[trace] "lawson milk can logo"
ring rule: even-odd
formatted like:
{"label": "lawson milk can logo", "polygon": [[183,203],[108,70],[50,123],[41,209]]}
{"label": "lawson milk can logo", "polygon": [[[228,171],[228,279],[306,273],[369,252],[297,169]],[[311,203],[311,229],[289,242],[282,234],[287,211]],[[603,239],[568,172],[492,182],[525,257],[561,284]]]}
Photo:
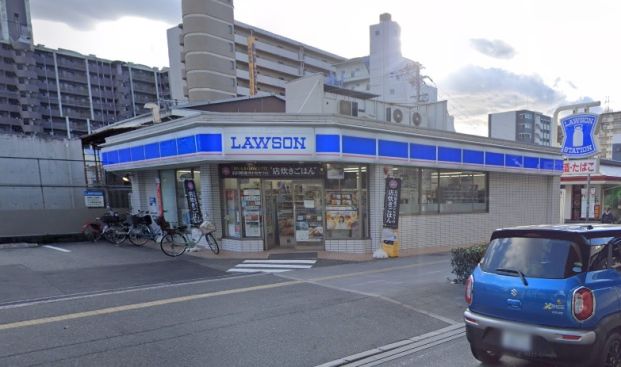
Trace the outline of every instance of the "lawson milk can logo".
{"label": "lawson milk can logo", "polygon": [[561,119],[561,125],[564,135],[561,151],[564,156],[572,158],[588,157],[597,153],[597,148],[594,136],[597,120],[597,115],[584,113],[586,114],[579,114],[571,115]]}

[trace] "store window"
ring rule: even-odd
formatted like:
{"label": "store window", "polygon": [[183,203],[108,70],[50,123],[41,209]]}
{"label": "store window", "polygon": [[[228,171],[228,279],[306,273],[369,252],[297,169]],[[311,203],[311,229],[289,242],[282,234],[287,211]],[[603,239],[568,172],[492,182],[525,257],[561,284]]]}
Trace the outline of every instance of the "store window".
{"label": "store window", "polygon": [[421,192],[420,203],[421,213],[424,214],[437,213],[439,208],[438,199],[438,171],[433,169],[420,169],[421,174]]}
{"label": "store window", "polygon": [[391,174],[402,179],[402,186],[400,208],[400,214],[405,215],[483,212],[488,211],[488,173],[481,172],[440,170],[423,168],[393,167]]}
{"label": "store window", "polygon": [[238,180],[236,179],[227,178],[223,180],[224,206],[224,232],[227,237],[237,238],[241,238],[241,212],[239,198]]}
{"label": "store window", "polygon": [[440,208],[440,213],[462,213],[486,211],[487,207],[486,182],[486,177],[485,173],[481,173],[461,171],[440,171],[439,176]]}
{"label": "store window", "polygon": [[420,169],[407,167],[396,167],[392,169],[394,177],[400,177],[402,180],[401,190],[400,213],[402,215],[420,214],[420,208],[419,198],[420,192]]}
{"label": "store window", "polygon": [[360,239],[368,237],[368,232],[367,225],[368,221],[367,186],[367,166],[357,165],[327,164],[326,169],[325,194],[326,200],[326,239]]}

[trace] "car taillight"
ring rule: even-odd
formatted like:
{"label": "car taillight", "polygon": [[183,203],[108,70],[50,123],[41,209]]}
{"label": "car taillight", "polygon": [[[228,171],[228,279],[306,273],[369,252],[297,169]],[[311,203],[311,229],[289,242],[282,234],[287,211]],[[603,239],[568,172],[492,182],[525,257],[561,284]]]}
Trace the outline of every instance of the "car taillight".
{"label": "car taillight", "polygon": [[579,321],[584,321],[588,319],[593,315],[595,308],[595,298],[593,293],[590,289],[582,287],[574,291],[573,300],[573,313],[575,318]]}
{"label": "car taillight", "polygon": [[472,304],[473,296],[473,291],[474,279],[472,275],[470,275],[467,280],[465,286],[465,300],[468,305]]}

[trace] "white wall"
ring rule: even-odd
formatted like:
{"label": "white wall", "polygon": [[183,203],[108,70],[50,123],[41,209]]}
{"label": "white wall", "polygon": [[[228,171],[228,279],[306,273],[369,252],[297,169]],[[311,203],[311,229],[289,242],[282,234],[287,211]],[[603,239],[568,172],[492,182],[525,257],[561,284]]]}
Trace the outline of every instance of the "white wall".
{"label": "white wall", "polygon": [[516,111],[510,111],[506,112],[490,114],[489,123],[489,137],[494,138],[516,141]]}

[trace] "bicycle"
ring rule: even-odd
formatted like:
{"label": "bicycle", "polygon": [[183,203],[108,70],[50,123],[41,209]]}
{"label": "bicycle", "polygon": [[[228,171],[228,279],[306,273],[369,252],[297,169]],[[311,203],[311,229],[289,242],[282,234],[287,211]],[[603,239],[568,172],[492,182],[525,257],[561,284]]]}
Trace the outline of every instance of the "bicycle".
{"label": "bicycle", "polygon": [[198,227],[201,233],[200,237],[196,240],[192,238],[188,239],[185,234],[187,226],[180,226],[172,229],[162,217],[161,224],[158,223],[165,233],[160,242],[160,248],[167,256],[176,257],[197,246],[204,237],[211,251],[215,254],[219,254],[220,250],[218,243],[213,234],[217,228],[211,222],[205,221]]}
{"label": "bicycle", "polygon": [[156,241],[159,234],[154,231],[151,227],[152,221],[152,217],[147,213],[143,211],[139,210],[137,214],[131,216],[131,225],[128,232],[129,241],[136,246],[143,246],[150,240]]}
{"label": "bicycle", "polygon": [[101,217],[97,217],[94,222],[89,222],[83,225],[82,230],[83,236],[89,241],[95,242],[103,238],[109,242],[115,244],[121,244],[125,239],[124,230],[125,232],[124,224],[125,218],[109,208],[108,207],[106,213]]}

